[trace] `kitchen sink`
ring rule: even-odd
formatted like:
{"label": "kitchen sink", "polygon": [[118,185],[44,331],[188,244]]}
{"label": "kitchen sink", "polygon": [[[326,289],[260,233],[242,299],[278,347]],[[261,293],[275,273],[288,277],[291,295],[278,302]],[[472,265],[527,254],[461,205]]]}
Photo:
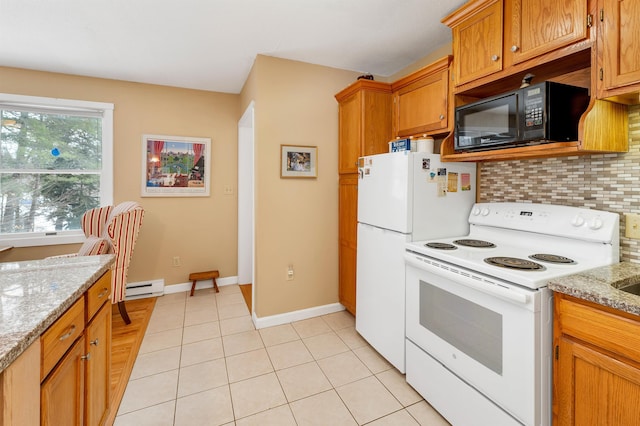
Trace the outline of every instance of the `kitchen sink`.
{"label": "kitchen sink", "polygon": [[619,288],[619,290],[632,294],[636,295],[640,295],[640,282],[638,283],[633,284],[623,287]]}

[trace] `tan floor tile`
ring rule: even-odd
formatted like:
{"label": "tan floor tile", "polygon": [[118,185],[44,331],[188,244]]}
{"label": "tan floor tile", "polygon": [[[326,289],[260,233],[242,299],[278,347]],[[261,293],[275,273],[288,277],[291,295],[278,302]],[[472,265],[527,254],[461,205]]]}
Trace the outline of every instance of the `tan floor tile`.
{"label": "tan floor tile", "polygon": [[233,403],[233,408],[236,419],[246,417],[281,405],[286,404],[286,399],[275,374],[271,373],[260,376],[232,384],[230,386]]}
{"label": "tan floor tile", "polygon": [[359,380],[372,375],[370,371],[357,357],[353,352],[347,352],[316,361],[334,387],[336,387]]}
{"label": "tan floor tile", "polygon": [[420,402],[423,398],[408,384],[407,384],[405,376],[395,369],[391,369],[375,375],[382,383],[404,407]]}
{"label": "tan floor tile", "polygon": [[221,358],[219,359],[205,362],[184,367],[179,370],[178,391],[176,396],[180,397],[215,388],[225,385],[229,383],[225,359]]}
{"label": "tan floor tile", "polygon": [[324,358],[341,353],[349,351],[348,346],[339,338],[335,332],[326,333],[303,339],[305,345],[316,360]]}
{"label": "tan floor tile", "polygon": [[215,322],[218,321],[218,314],[216,308],[204,308],[206,309],[190,310],[185,312],[184,326],[189,326],[211,322]]}
{"label": "tan floor tile", "polygon": [[204,296],[199,295],[199,296],[188,297],[186,301],[185,309],[186,311],[195,310],[208,309],[217,310],[217,305],[215,296],[211,293],[210,295]]}
{"label": "tan floor tile", "polygon": [[419,423],[405,410],[400,410],[389,415],[367,424],[369,426],[419,426]]}
{"label": "tan floor tile", "polygon": [[222,337],[225,356],[230,356],[262,348],[264,345],[257,330],[255,330],[245,332]]}
{"label": "tan floor tile", "polygon": [[335,331],[346,328],[351,327],[351,328],[355,327],[355,317],[347,311],[341,311],[322,316],[326,323]]}
{"label": "tan floor tile", "polygon": [[227,368],[228,372],[229,382],[232,383],[244,380],[275,371],[265,349],[262,348],[257,350],[226,357]]}
{"label": "tan floor tile", "polygon": [[259,331],[266,347],[301,339],[297,333],[290,323],[281,325],[265,328],[260,329]]}
{"label": "tan floor tile", "polygon": [[315,361],[304,364],[277,371],[276,373],[289,402],[297,400],[329,390],[333,387]]}
{"label": "tan floor tile", "polygon": [[186,297],[188,293],[184,292],[179,292],[177,293],[165,294],[156,298],[156,302],[155,307],[156,307],[168,304],[177,303],[185,303]]}
{"label": "tan floor tile", "polygon": [[173,347],[179,347],[182,343],[183,329],[179,328],[175,329],[163,331],[157,333],[145,334],[143,341],[139,350],[139,354],[143,354]]}
{"label": "tan floor tile", "polygon": [[235,303],[226,305],[222,305],[218,307],[218,315],[221,320],[226,319],[251,315],[245,302],[244,301],[240,303]]}
{"label": "tan floor tile", "polygon": [[184,311],[177,310],[173,310],[166,312],[161,312],[154,309],[146,329],[146,334],[151,334],[174,329],[181,329],[184,325]]}
{"label": "tan floor tile", "polygon": [[407,411],[417,420],[420,425],[437,426],[450,426],[450,424],[430,405],[425,401],[422,401],[406,408]]}
{"label": "tan floor tile", "polygon": [[216,297],[218,308],[229,305],[236,304],[245,303],[244,299],[241,293],[237,292],[238,293],[224,293],[226,294],[221,293]]}
{"label": "tan floor tile", "polygon": [[174,422],[175,404],[175,399],[167,402],[156,405],[136,411],[118,416],[115,418],[114,426],[173,426]]}
{"label": "tan floor tile", "polygon": [[293,321],[292,325],[298,334],[301,338],[305,338],[321,334],[330,332],[332,330],[327,323],[320,317],[315,317],[310,319],[294,322]]}
{"label": "tan floor tile", "polygon": [[200,324],[189,326],[184,327],[183,340],[183,344],[187,344],[203,340],[212,339],[212,338],[221,337],[220,326],[218,320],[213,322],[208,322]]}
{"label": "tan floor tile", "polygon": [[231,398],[228,386],[222,386],[217,388],[187,396],[182,398],[177,399],[176,405],[175,426],[185,426],[206,425],[215,426],[227,423],[234,420]]}
{"label": "tan floor tile", "polygon": [[289,342],[274,346],[268,347],[267,350],[272,363],[275,369],[278,370],[313,361],[313,357],[300,339],[295,341]]}
{"label": "tan floor tile", "polygon": [[178,378],[178,370],[170,371],[129,381],[118,411],[118,415],[124,414],[176,399],[176,394]]}
{"label": "tan floor tile", "polygon": [[337,387],[336,390],[343,401],[359,424],[363,424],[385,416],[403,408],[402,406],[394,397],[380,382],[376,377],[372,376],[343,386]]}
{"label": "tan floor tile", "polygon": [[241,293],[241,291],[239,285],[235,284],[234,285],[230,285],[218,286],[219,288],[219,293],[217,294],[224,294]]}
{"label": "tan floor tile", "polygon": [[183,367],[207,361],[218,359],[224,357],[224,353],[221,338],[214,338],[183,345],[180,366]]}
{"label": "tan floor tile", "polygon": [[290,406],[298,426],[351,426],[358,425],[334,389],[300,400],[291,403]]}
{"label": "tan floor tile", "polygon": [[235,424],[237,426],[296,426],[296,423],[290,408],[288,405],[284,405],[264,411],[254,415],[237,420]]}
{"label": "tan floor tile", "polygon": [[139,354],[136,360],[130,376],[130,380],[134,380],[142,377],[149,376],[163,372],[173,370],[179,368],[181,349],[180,346],[143,354]]}
{"label": "tan floor tile", "polygon": [[352,350],[358,357],[374,374],[382,372],[393,368],[394,367],[376,351],[370,346],[365,346]]}
{"label": "tan floor tile", "polygon": [[234,318],[224,319],[220,321],[220,329],[223,336],[232,334],[236,334],[242,332],[254,330],[255,328],[252,321],[250,316],[246,316],[238,317]]}
{"label": "tan floor tile", "polygon": [[352,350],[365,346],[368,346],[368,344],[364,338],[362,338],[360,334],[353,328],[344,328],[346,329],[341,329],[335,332]]}

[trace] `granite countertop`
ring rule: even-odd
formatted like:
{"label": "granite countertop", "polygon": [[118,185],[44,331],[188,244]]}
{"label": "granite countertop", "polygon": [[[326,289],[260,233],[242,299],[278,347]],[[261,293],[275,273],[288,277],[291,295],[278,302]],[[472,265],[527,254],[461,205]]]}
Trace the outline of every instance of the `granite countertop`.
{"label": "granite countertop", "polygon": [[622,311],[640,316],[640,297],[617,289],[640,282],[640,265],[628,262],[622,262],[614,265],[592,269],[578,274],[552,279],[548,284],[548,288],[556,292],[562,293]]}
{"label": "granite countertop", "polygon": [[97,256],[61,257],[29,261],[0,263],[0,373],[9,365],[52,324],[99,278],[109,269],[114,260],[114,256],[110,254]]}

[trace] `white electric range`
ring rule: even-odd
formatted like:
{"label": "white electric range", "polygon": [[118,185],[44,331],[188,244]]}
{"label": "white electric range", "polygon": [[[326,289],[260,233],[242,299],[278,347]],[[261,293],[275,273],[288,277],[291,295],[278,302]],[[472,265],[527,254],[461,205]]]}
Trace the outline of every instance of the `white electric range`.
{"label": "white electric range", "polygon": [[565,206],[519,203],[479,203],[472,208],[469,218],[470,230],[468,235],[406,244],[406,291],[407,381],[453,424],[504,424],[551,425],[552,313],[552,295],[545,285],[551,279],[619,262],[619,216],[613,213]]}

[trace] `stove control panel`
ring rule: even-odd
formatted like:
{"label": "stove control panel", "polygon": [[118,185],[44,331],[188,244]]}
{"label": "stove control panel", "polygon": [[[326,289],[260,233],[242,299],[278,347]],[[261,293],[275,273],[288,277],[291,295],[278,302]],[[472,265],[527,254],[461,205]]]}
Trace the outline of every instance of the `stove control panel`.
{"label": "stove control panel", "polygon": [[473,225],[495,227],[572,238],[609,243],[619,240],[619,215],[611,212],[566,206],[526,203],[476,203],[472,209],[469,218],[469,223]]}

